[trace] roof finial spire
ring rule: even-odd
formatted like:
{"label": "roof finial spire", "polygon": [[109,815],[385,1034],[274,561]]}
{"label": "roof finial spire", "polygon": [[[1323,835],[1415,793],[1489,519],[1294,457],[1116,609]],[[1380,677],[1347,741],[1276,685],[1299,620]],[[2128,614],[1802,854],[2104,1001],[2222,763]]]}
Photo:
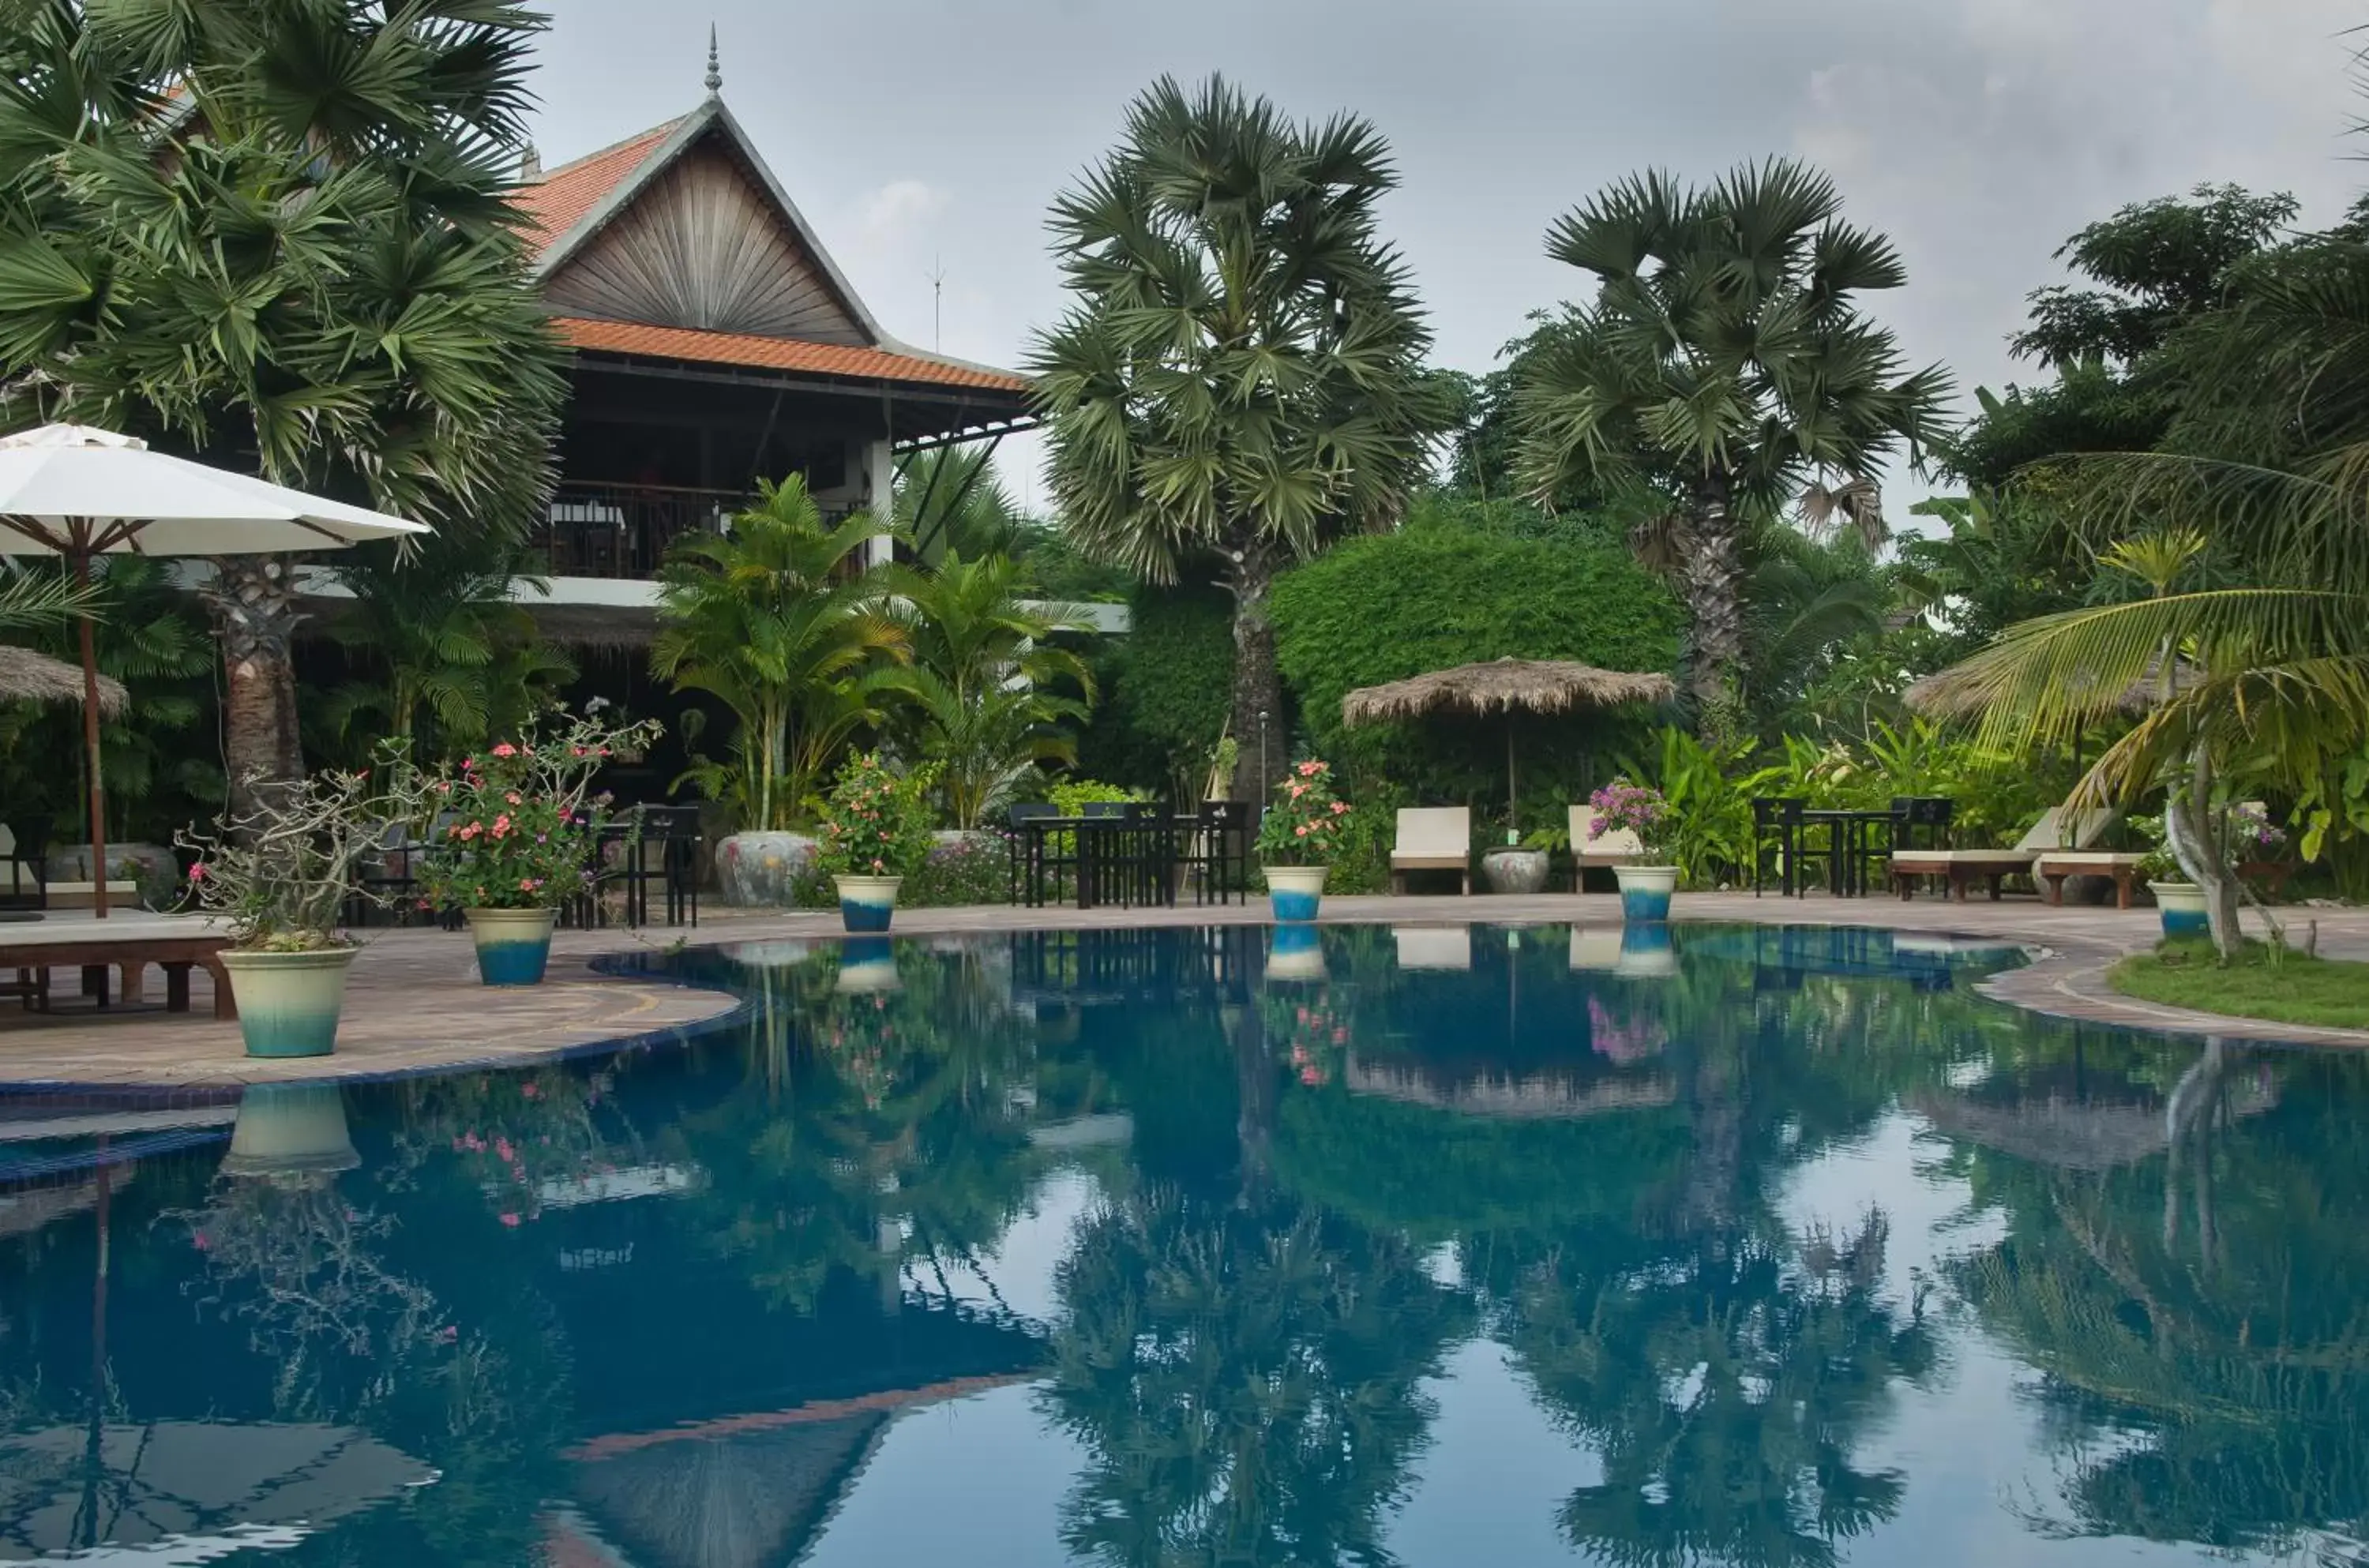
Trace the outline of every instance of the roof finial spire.
{"label": "roof finial spire", "polygon": [[709,47],[704,84],[708,95],[712,97],[719,95],[722,83],[720,72],[715,26],[711,22]]}

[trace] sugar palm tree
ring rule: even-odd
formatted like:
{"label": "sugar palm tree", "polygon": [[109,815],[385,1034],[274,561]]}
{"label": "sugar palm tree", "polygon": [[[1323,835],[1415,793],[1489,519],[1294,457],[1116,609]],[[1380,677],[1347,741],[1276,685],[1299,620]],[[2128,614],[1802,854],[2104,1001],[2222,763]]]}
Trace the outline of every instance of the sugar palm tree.
{"label": "sugar palm tree", "polygon": [[1039,403],[1050,421],[1051,484],[1070,532],[1084,552],[1161,583],[1207,562],[1233,598],[1236,657],[1230,730],[1245,757],[1286,755],[1268,589],[1277,572],[1344,533],[1393,521],[1421,473],[1428,439],[1448,423],[1447,401],[1422,369],[1430,338],[1402,259],[1379,233],[1378,202],[1397,182],[1387,143],[1369,122],[1349,114],[1306,125],[1214,77],[1193,93],[1163,77],[1130,107],[1121,144],[1054,207],[1051,223],[1073,304],[1034,353]]}
{"label": "sugar palm tree", "polygon": [[1883,532],[1877,468],[1905,442],[1912,452],[1940,417],[1950,383],[1938,366],[1906,374],[1893,335],[1863,315],[1857,296],[1904,285],[1906,271],[1885,238],[1842,223],[1840,195],[1828,177],[1789,161],[1740,167],[1705,189],[1686,188],[1657,171],[1616,183],[1558,221],[1548,235],[1548,253],[1595,279],[1596,297],[1550,325],[1524,362],[1516,400],[1528,485],[1543,498],[1583,481],[1654,519],[1692,623],[1691,690],[1705,735],[1722,739],[1741,731],[1746,529],[1799,500],[1812,522],[1846,521],[1872,540]]}
{"label": "sugar palm tree", "polygon": [[677,543],[659,577],[659,630],[653,647],[653,669],[679,692],[704,692],[728,706],[739,724],[731,761],[703,761],[690,774],[710,796],[728,801],[745,829],[772,830],[790,826],[833,758],[854,732],[884,719],[897,682],[891,665],[909,657],[908,626],[888,606],[888,578],[863,563],[868,544],[889,532],[887,524],[864,512],[828,523],[802,479],[795,475],[761,488],[756,505],[734,518],[729,532],[689,535]]}
{"label": "sugar palm tree", "polygon": [[[337,0],[244,0],[104,6],[52,0],[19,7],[0,97],[0,418],[70,418],[130,430],[184,453],[428,521],[442,532],[517,535],[534,516],[550,480],[546,453],[564,385],[505,201],[523,134],[527,48],[543,19],[502,1],[382,6]],[[300,771],[290,645],[298,621],[295,573],[278,557],[218,562],[212,596],[224,640],[226,760],[234,779]]]}
{"label": "sugar palm tree", "polygon": [[[1059,727],[1087,718],[1095,683],[1084,660],[1052,639],[1090,629],[1069,606],[1026,604],[1018,597],[1018,568],[1008,556],[995,555],[971,561],[950,550],[934,571],[903,575],[898,586],[901,612],[907,617],[913,663],[898,676],[907,700],[896,725],[915,757],[941,767],[939,780],[955,828],[973,830],[1040,763],[1075,761],[1075,739]],[[1065,681],[1082,694],[1082,700],[1059,689]]]}

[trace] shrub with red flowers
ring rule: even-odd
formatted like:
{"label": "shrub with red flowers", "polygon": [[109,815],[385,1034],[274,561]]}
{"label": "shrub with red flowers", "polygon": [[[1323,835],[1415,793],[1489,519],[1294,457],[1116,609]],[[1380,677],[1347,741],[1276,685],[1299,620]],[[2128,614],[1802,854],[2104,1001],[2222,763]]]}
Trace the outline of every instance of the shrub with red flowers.
{"label": "shrub with red flowers", "polygon": [[418,874],[425,899],[442,909],[552,909],[590,889],[597,877],[591,848],[610,819],[609,797],[592,793],[593,777],[612,758],[635,755],[658,733],[655,722],[617,728],[583,717],[551,734],[531,727],[514,741],[504,741],[442,772],[425,787],[425,800],[433,816],[426,832],[430,846]]}
{"label": "shrub with red flowers", "polygon": [[1322,999],[1299,1000],[1282,993],[1268,993],[1262,1001],[1269,1045],[1288,1064],[1296,1080],[1305,1087],[1320,1087],[1344,1075],[1350,1040],[1349,1016],[1336,1011]]}
{"label": "shrub with red flowers", "polygon": [[1277,865],[1313,865],[1329,864],[1339,847],[1353,813],[1353,807],[1334,795],[1331,765],[1320,759],[1307,759],[1296,764],[1276,789],[1275,800],[1264,815],[1255,846],[1264,864]]}
{"label": "shrub with red flowers", "polygon": [[1596,790],[1589,799],[1598,817],[1593,834],[1597,838],[1624,829],[1633,833],[1654,864],[1668,864],[1678,826],[1662,792],[1621,779]]}
{"label": "shrub with red flowers", "polygon": [[842,768],[819,818],[818,868],[829,875],[911,876],[919,871],[933,846],[933,818],[926,797],[935,772],[926,768],[900,776],[888,768],[876,752],[853,756]]}

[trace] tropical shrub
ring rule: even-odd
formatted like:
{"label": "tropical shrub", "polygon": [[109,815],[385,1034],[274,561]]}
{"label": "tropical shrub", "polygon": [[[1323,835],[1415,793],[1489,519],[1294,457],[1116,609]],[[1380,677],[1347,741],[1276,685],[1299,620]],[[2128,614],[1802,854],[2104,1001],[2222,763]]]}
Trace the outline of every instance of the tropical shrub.
{"label": "tropical shrub", "polygon": [[411,819],[418,796],[406,794],[399,769],[375,771],[326,770],[253,794],[254,807],[245,811],[225,810],[211,831],[187,827],[176,832],[175,844],[198,855],[189,871],[189,896],[200,909],[225,921],[233,944],[243,950],[284,953],[315,951],[352,945],[340,927],[349,898],[386,898],[358,887],[360,869],[381,844],[387,824]]}
{"label": "tropical shrub", "polygon": [[899,893],[899,902],[910,907],[937,907],[1008,903],[1010,897],[1010,846],[1001,834],[967,833],[936,841]]}
{"label": "tropical shrub", "polygon": [[[1664,588],[1612,541],[1588,532],[1548,541],[1478,531],[1444,521],[1414,523],[1400,532],[1354,540],[1279,578],[1273,596],[1279,659],[1310,742],[1359,781],[1385,779],[1426,800],[1504,798],[1505,720],[1448,717],[1347,728],[1341,722],[1342,699],[1352,690],[1502,657],[1574,660],[1611,670],[1666,671],[1677,658],[1678,611]],[[1522,727],[1523,794],[1540,802],[1575,798],[1598,779],[1601,758],[1633,742],[1637,722],[1616,715],[1515,720]]]}
{"label": "tropical shrub", "polygon": [[595,777],[614,757],[637,755],[659,732],[655,720],[619,730],[594,719],[578,718],[552,735],[532,727],[444,770],[418,786],[423,813],[432,814],[429,849],[418,871],[421,894],[433,906],[447,909],[555,909],[590,889],[597,878],[593,849],[610,821],[610,797],[591,789]]}
{"label": "tropical shrub", "polygon": [[1230,604],[1223,591],[1206,586],[1165,589],[1139,586],[1129,599],[1130,629],[1126,636],[1107,639],[1092,658],[1102,694],[1094,720],[1080,740],[1079,765],[1094,774],[1152,789],[1175,789],[1180,799],[1203,788],[1215,743],[1227,729],[1234,661]]}
{"label": "tropical shrub", "polygon": [[1148,801],[1153,797],[1149,792],[1092,779],[1076,779],[1055,784],[1047,790],[1047,797],[1061,817],[1080,817],[1085,806],[1092,804]]}
{"label": "tropical shrub", "polygon": [[842,767],[819,818],[817,865],[826,875],[910,876],[918,871],[934,843],[927,795],[934,783],[933,769],[922,768],[899,776],[889,769],[876,751],[852,757]]}
{"label": "tropical shrub", "polygon": [[1708,743],[1676,727],[1666,727],[1659,733],[1659,745],[1642,759],[1623,759],[1622,769],[1628,778],[1653,785],[1665,803],[1665,845],[1669,863],[1677,865],[1688,887],[1716,887],[1747,873],[1754,856],[1753,796],[1767,793],[1768,773],[1746,769],[1748,742]]}
{"label": "tropical shrub", "polygon": [[1328,864],[1340,844],[1354,807],[1333,793],[1331,765],[1319,758],[1299,761],[1276,788],[1275,800],[1264,813],[1255,846],[1262,864],[1283,865],[1313,865]]}

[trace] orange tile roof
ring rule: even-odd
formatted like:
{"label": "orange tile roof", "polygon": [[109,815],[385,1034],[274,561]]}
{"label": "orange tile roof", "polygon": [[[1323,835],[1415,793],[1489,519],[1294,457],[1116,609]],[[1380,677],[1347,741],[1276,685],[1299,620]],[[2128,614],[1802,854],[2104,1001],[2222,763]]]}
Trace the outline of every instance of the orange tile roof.
{"label": "orange tile roof", "polygon": [[626,140],[588,155],[546,172],[537,182],[521,187],[513,200],[527,215],[529,222],[521,233],[538,251],[547,248],[627,178],[681,121],[671,120]]}
{"label": "orange tile roof", "polygon": [[572,317],[555,317],[551,323],[560,339],[575,349],[666,358],[696,362],[1013,393],[1027,393],[1030,382],[1019,376],[906,353],[759,336]]}

